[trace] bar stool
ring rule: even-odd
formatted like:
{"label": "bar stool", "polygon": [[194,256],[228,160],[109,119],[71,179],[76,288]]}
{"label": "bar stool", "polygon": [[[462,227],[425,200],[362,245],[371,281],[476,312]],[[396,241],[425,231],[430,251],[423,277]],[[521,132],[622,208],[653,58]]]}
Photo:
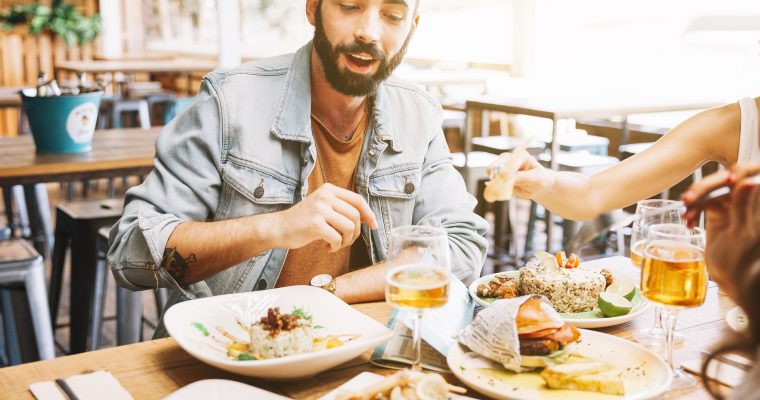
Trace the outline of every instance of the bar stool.
{"label": "bar stool", "polygon": [[[143,315],[142,298],[142,292],[136,292],[116,285],[117,345],[136,343],[141,340]],[[100,228],[98,233],[96,246],[98,250],[100,269],[107,270],[105,258],[108,250],[109,228]],[[160,318],[168,297],[168,289],[160,288],[154,291],[157,314]],[[105,292],[103,290],[103,295],[94,309],[98,311],[94,314],[98,319],[97,326],[94,319],[93,325],[98,327],[93,329],[94,338],[99,338],[102,324],[102,314]],[[106,282],[108,274],[104,272],[103,287],[107,287]]]}
{"label": "bar stool", "polygon": [[[26,241],[18,239],[0,241],[0,282],[3,286],[23,284],[25,291],[39,359],[51,359],[55,357],[53,333],[47,302],[47,296],[44,265],[38,252]],[[13,299],[17,299],[6,289],[2,289],[0,295],[5,332],[5,337],[9,345],[8,350],[11,365],[22,363],[21,349],[24,338],[19,336],[19,331],[16,327],[16,311],[25,309],[18,304],[11,304]],[[25,329],[21,329],[22,335]]]}
{"label": "bar stool", "polygon": [[[489,175],[486,170],[488,166],[498,159],[497,155],[485,152],[477,151],[470,151],[465,158],[465,153],[452,153],[453,164],[455,168],[463,176],[467,190],[477,199],[476,213],[484,218],[487,208],[487,204],[484,198],[485,182],[489,179]],[[507,200],[494,203],[494,250],[490,257],[501,259],[503,255],[504,245],[505,238],[512,232],[509,221],[508,204]],[[508,263],[509,260],[502,260]]]}
{"label": "bar stool", "polygon": [[60,204],[56,211],[55,244],[53,252],[50,291],[50,310],[53,326],[55,326],[60,299],[66,253],[69,247],[71,251],[71,294],[70,350],[72,354],[94,349],[95,340],[91,340],[88,348],[88,337],[93,338],[92,329],[88,332],[89,319],[95,315],[93,308],[94,299],[102,298],[104,274],[100,272],[97,264],[98,256],[93,247],[96,242],[98,229],[112,226],[122,215],[123,199],[108,199],[110,200],[84,201]]}
{"label": "bar stool", "polygon": [[[620,161],[615,157],[592,154],[585,152],[560,152],[558,155],[558,165],[560,171],[564,171],[577,172],[586,175],[593,175],[617,164]],[[578,231],[580,224],[579,222],[562,219],[563,233],[563,244]],[[530,239],[535,229],[534,226],[537,216],[537,208],[536,203],[532,203],[529,219],[528,230]],[[537,159],[548,169],[551,157],[547,154],[542,154]],[[529,254],[530,248],[530,240],[526,240],[525,247],[525,254]]]}

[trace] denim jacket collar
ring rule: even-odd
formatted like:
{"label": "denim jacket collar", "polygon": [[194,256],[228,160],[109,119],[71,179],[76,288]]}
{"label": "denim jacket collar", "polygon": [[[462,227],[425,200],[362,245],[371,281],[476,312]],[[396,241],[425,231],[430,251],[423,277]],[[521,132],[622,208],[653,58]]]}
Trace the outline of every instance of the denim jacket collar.
{"label": "denim jacket collar", "polygon": [[[279,110],[274,119],[271,131],[277,138],[307,143],[312,143],[313,139],[311,129],[311,86],[310,77],[312,45],[310,41],[296,52],[287,75],[287,81],[279,100]],[[373,132],[382,141],[389,142],[394,151],[401,153],[402,149],[395,130],[392,117],[384,110],[388,108],[384,103],[384,83],[380,83],[374,101],[373,113],[375,128]]]}

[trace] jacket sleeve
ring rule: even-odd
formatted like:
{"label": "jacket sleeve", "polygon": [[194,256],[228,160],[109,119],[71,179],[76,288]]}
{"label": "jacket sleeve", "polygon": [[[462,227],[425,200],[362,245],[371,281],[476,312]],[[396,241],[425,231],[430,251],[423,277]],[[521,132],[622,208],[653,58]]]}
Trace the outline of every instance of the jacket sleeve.
{"label": "jacket sleeve", "polygon": [[177,225],[184,221],[206,221],[213,215],[218,206],[221,187],[221,167],[222,109],[215,89],[210,81],[204,79],[200,91],[190,106],[165,127],[156,141],[154,167],[142,184],[127,190],[123,215],[111,229],[109,242],[108,263],[117,281],[121,286],[134,290],[167,287],[180,291],[187,297],[192,297],[161,265],[167,240]]}
{"label": "jacket sleeve", "polygon": [[445,229],[448,233],[450,252],[450,260],[452,272],[467,285],[479,277],[484,263],[488,245],[485,235],[488,226],[485,220],[473,212],[476,202],[475,198],[467,192],[462,176],[454,168],[451,156],[442,131],[438,129],[429,143],[428,149],[422,169],[421,187],[418,195],[413,218],[415,224],[437,225]]}

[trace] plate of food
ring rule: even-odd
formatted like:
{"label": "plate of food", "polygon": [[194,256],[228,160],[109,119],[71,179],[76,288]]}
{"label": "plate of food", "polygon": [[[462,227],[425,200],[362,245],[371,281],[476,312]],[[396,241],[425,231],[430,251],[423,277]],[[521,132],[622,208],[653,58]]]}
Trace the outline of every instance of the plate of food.
{"label": "plate of food", "polygon": [[448,365],[457,378],[469,387],[485,395],[498,399],[642,399],[654,397],[664,392],[672,382],[672,371],[662,359],[642,346],[614,336],[590,330],[578,329],[562,320],[543,296],[524,296],[498,303],[493,310],[486,309],[459,335],[457,344],[451,347],[447,357]]}
{"label": "plate of food", "polygon": [[469,288],[470,295],[481,306],[487,307],[496,300],[514,298],[529,294],[537,294],[545,296],[565,320],[580,328],[598,328],[618,325],[631,321],[646,311],[648,303],[642,296],[637,286],[628,274],[617,272],[621,268],[613,263],[608,267],[604,267],[604,262],[582,263],[574,253],[566,258],[563,251],[554,255],[544,252],[538,252],[535,259],[530,260],[521,270],[497,273],[484,276],[473,282]]}
{"label": "plate of food", "polygon": [[440,374],[429,372],[430,373],[415,372],[408,370],[402,370],[391,375],[385,376],[369,372],[362,372],[344,384],[320,398],[319,400],[354,400],[377,399],[426,400],[445,400],[472,399],[461,395],[466,392],[466,388],[450,385]]}
{"label": "plate of food", "polygon": [[325,290],[310,286],[294,286],[269,290],[216,296],[181,302],[167,310],[164,319],[167,330],[182,348],[201,361],[225,370],[244,375],[276,380],[287,380],[308,377],[343,363],[388,340],[393,334],[388,328],[353,308]]}

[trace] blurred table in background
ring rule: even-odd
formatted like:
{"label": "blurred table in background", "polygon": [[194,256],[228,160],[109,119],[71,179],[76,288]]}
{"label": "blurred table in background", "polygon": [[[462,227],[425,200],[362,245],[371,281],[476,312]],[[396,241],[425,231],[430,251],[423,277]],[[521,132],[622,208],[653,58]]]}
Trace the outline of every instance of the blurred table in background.
{"label": "blurred table in background", "polygon": [[23,88],[19,87],[0,87],[0,108],[20,108],[22,103],[18,92]]}
{"label": "blurred table in background", "polygon": [[[511,97],[481,96],[467,100],[465,107],[467,122],[465,130],[465,153],[471,151],[476,114],[480,114],[480,120],[484,121],[483,136],[488,136],[488,130],[484,123],[490,120],[485,116],[490,112],[499,112],[508,114],[532,116],[551,120],[550,165],[552,169],[558,169],[557,156],[560,149],[559,136],[559,121],[583,118],[608,118],[617,117],[621,118],[621,143],[627,143],[628,127],[627,127],[629,115],[705,109],[725,103],[720,99],[672,98],[653,96],[645,98],[626,95],[612,96],[608,95],[592,98],[587,93],[576,97],[547,95],[532,97]],[[547,229],[547,250],[552,251],[553,236],[552,229]],[[544,217],[547,227],[551,226],[551,213],[546,212]],[[567,126],[574,130],[574,121]]]}
{"label": "blurred table in background", "polygon": [[[154,145],[161,128],[145,129],[100,130],[95,132],[93,139],[93,148],[90,152],[73,154],[37,154],[31,135],[0,139],[0,186],[24,185],[25,197],[31,233],[31,239],[40,254],[48,254],[48,238],[52,233],[49,208],[46,188],[41,183],[139,175],[146,175],[153,167]],[[89,320],[90,304],[72,304],[70,322],[72,331],[86,331]],[[70,352],[84,352],[87,338],[72,334],[70,338]],[[76,293],[91,290],[85,283],[71,279],[71,291]]]}
{"label": "blurred table in background", "polygon": [[177,59],[119,60],[72,61],[60,61],[55,64],[56,76],[61,71],[73,72],[78,74],[83,73],[90,73],[94,74],[105,73],[114,73],[119,72],[127,74],[134,73],[176,73],[209,72],[218,67],[218,62],[209,60],[175,58]]}

